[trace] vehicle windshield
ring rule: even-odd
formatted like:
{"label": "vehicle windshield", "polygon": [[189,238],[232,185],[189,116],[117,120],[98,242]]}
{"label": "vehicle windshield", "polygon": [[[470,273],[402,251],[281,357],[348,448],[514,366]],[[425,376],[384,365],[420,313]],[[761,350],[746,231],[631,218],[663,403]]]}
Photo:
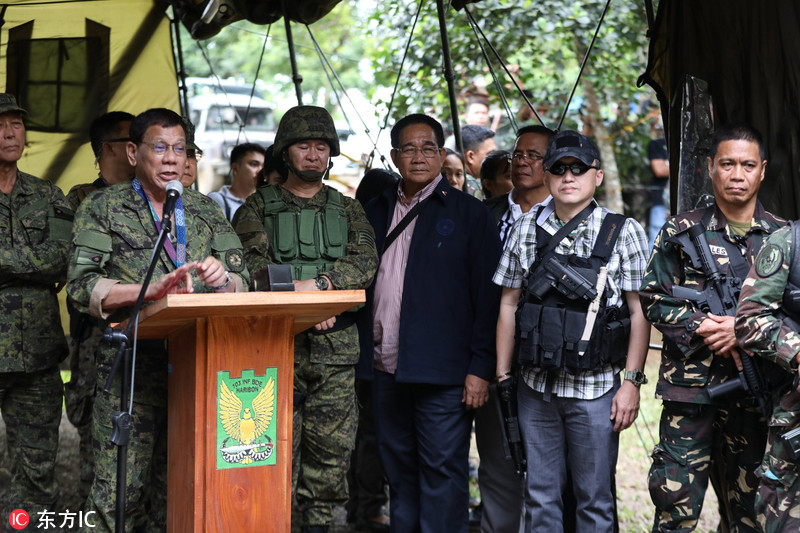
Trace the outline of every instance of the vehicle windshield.
{"label": "vehicle windshield", "polygon": [[258,108],[234,107],[212,106],[209,110],[207,117],[206,130],[228,130],[232,129],[239,130],[239,123],[245,123],[245,130],[254,131],[274,131],[275,127],[275,122],[272,109],[266,108]]}

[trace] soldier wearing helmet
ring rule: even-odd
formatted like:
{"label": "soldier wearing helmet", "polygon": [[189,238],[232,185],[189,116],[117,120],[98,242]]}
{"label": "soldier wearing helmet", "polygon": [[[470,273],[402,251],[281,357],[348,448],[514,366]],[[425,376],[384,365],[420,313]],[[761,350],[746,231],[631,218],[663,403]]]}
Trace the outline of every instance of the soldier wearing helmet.
{"label": "soldier wearing helmet", "polygon": [[[339,154],[339,144],[332,118],[325,109],[313,106],[297,106],[287,111],[280,122],[273,150],[286,164],[289,176],[284,183],[259,187],[236,213],[232,223],[244,246],[246,266],[255,273],[272,264],[287,264],[291,267],[296,291],[365,289],[370,285],[377,268],[377,257],[374,234],[359,203],[322,183],[331,166],[331,158]],[[354,368],[359,358],[359,347],[354,312],[347,312],[330,319],[295,337],[292,491],[302,513],[302,531],[312,533],[326,532],[332,520],[332,507],[347,500],[346,475],[357,426],[357,413],[354,384]]]}

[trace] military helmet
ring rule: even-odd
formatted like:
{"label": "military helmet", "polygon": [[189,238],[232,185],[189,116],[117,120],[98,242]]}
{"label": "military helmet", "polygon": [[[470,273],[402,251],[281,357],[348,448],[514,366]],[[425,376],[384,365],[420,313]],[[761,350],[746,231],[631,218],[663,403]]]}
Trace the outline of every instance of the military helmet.
{"label": "military helmet", "polygon": [[339,139],[331,115],[323,108],[315,106],[297,106],[288,110],[281,119],[274,141],[274,154],[280,154],[291,145],[297,142],[305,140],[323,140],[329,144],[331,151],[331,158],[340,154]]}

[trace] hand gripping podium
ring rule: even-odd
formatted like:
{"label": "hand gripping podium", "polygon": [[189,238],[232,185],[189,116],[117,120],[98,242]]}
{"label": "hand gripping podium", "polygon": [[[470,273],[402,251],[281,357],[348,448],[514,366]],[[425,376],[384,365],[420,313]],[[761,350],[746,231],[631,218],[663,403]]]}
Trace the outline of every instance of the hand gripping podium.
{"label": "hand gripping podium", "polygon": [[270,292],[170,295],[143,309],[139,327],[139,338],[167,338],[169,347],[168,448],[168,529],[169,533],[196,532],[252,533],[257,532],[290,532],[291,514],[291,474],[294,335],[326,319],[365,301],[364,291]]}

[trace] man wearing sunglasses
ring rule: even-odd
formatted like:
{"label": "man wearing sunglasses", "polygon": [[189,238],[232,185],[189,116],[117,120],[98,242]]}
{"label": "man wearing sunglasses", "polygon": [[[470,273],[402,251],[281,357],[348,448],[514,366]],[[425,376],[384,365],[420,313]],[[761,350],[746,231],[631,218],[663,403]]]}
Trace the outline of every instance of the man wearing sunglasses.
{"label": "man wearing sunglasses", "polygon": [[[527,492],[525,498],[525,522],[546,531],[562,531],[562,492],[566,484],[566,471],[571,470],[576,507],[577,531],[613,531],[615,510],[612,481],[617,459],[618,433],[631,425],[637,416],[649,328],[641,310],[637,293],[646,262],[647,242],[643,228],[634,220],[617,215],[598,205],[592,196],[603,180],[598,151],[587,137],[570,130],[553,136],[544,158],[545,183],[553,198],[544,206],[523,215],[512,228],[493,281],[503,287],[497,330],[497,380],[510,379],[515,354],[522,367],[518,397],[520,422],[527,455]],[[619,371],[626,370],[622,384]]]}
{"label": "man wearing sunglasses", "polygon": [[[720,503],[721,521],[733,531],[759,531],[754,508],[758,483],[756,472],[762,461],[767,437],[767,422],[748,395],[739,393],[712,399],[707,391],[717,385],[736,378],[741,366],[732,316],[718,316],[701,310],[695,302],[672,296],[674,285],[697,289],[706,286],[707,278],[692,262],[688,253],[676,239],[678,234],[693,226],[702,225],[712,258],[721,274],[736,285],[747,276],[762,245],[785,221],[767,212],[758,200],[757,195],[766,171],[765,145],[760,133],[749,125],[733,124],[721,127],[713,135],[708,156],[708,168],[715,199],[712,206],[679,214],[667,220],[656,238],[641,290],[642,305],[647,318],[664,336],[664,340],[656,396],[663,401],[660,428],[660,440],[654,451],[649,480],[651,498],[656,508],[654,531],[692,530],[697,523],[710,477]],[[770,367],[761,365],[761,374],[769,377]]]}
{"label": "man wearing sunglasses", "polygon": [[[67,304],[70,316],[70,380],[65,386],[65,403],[68,419],[78,430],[80,441],[79,447],[81,462],[78,493],[83,500],[87,497],[94,475],[94,462],[91,425],[93,404],[96,387],[96,359],[95,352],[103,337],[103,330],[96,319],[85,313],[78,313],[68,300]],[[91,124],[89,130],[90,141],[99,174],[93,182],[76,185],[69,191],[66,198],[73,210],[77,210],[79,205],[91,192],[130,179],[133,175],[133,167],[127,157],[127,144],[129,140],[129,130],[133,115],[123,111],[112,111],[97,117]]]}

